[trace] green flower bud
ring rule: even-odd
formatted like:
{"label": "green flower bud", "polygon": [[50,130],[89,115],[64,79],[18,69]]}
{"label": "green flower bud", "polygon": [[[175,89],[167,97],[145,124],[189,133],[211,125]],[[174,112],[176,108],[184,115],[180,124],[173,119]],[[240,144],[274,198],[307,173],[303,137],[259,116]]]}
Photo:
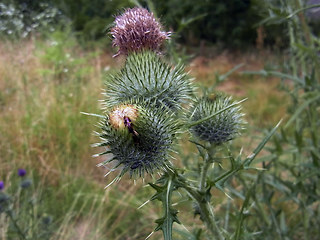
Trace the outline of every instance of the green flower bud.
{"label": "green flower bud", "polygon": [[21,185],[20,183],[21,188],[25,189],[29,188],[32,184],[32,180],[30,179],[24,179],[21,183]]}
{"label": "green flower bud", "polygon": [[[244,122],[242,118],[244,114],[241,113],[241,106],[234,106],[199,124],[194,126],[190,128],[191,133],[200,139],[212,143],[216,144],[220,144],[231,140],[240,134],[240,130],[242,130]],[[189,116],[194,122],[207,117],[231,105],[232,101],[231,97],[217,96],[214,100],[205,97],[196,101],[191,109]]]}
{"label": "green flower bud", "polygon": [[97,155],[112,154],[112,158],[107,160],[99,165],[104,165],[114,160],[118,163],[115,168],[121,165],[123,167],[120,176],[129,171],[131,176],[136,176],[143,177],[144,173],[152,173],[156,170],[163,169],[167,169],[169,153],[172,148],[172,144],[176,137],[177,129],[177,123],[170,112],[165,108],[156,108],[151,102],[139,101],[131,101],[114,107],[101,123],[101,127],[102,131],[99,135],[102,141],[94,146],[103,146],[107,147],[107,151]]}
{"label": "green flower bud", "polygon": [[180,108],[182,103],[186,103],[193,91],[192,90],[190,80],[188,76],[185,72],[183,66],[172,67],[163,62],[159,56],[153,52],[147,51],[143,51],[143,52],[130,54],[127,59],[124,67],[118,74],[109,76],[106,83],[105,97],[106,95],[105,105],[109,109],[131,99],[135,99],[142,98],[151,101],[155,101],[157,106],[161,106],[164,105],[173,110]]}

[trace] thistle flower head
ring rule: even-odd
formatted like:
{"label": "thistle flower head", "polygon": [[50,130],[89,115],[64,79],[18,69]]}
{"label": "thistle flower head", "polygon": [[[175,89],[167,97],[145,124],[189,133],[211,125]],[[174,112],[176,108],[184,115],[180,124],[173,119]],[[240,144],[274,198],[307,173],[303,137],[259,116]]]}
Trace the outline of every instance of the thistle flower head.
{"label": "thistle flower head", "polygon": [[[216,144],[220,144],[231,140],[237,136],[243,128],[244,122],[242,118],[241,107],[237,106],[234,106],[209,119],[206,121],[194,126],[190,128],[191,133],[200,139],[212,143]],[[200,120],[212,115],[217,112],[231,105],[232,101],[231,97],[220,96],[216,96],[213,100],[206,97],[200,99],[195,102],[190,112],[189,117],[194,121]]]}
{"label": "thistle flower head", "polygon": [[139,8],[135,7],[137,8],[128,9],[121,15],[116,17],[114,24],[114,26],[111,30],[111,34],[113,38],[113,46],[117,46],[119,48],[118,52],[116,56],[121,54],[126,55],[131,52],[136,52],[144,49],[148,49],[154,51],[158,51],[160,48],[164,40],[169,38],[169,34],[163,30],[161,25],[149,11],[143,8]]}
{"label": "thistle flower head", "polygon": [[168,164],[169,153],[177,131],[177,124],[172,115],[166,108],[156,108],[153,103],[148,102],[141,100],[132,100],[113,108],[101,124],[102,130],[100,134],[101,142],[94,145],[100,147],[105,146],[108,150],[98,155],[112,154],[112,158],[107,160],[99,165],[104,165],[110,162],[115,161],[119,164],[115,167],[122,166],[121,176],[127,172],[132,176],[137,176],[142,177],[146,173],[152,173],[156,170],[160,169],[164,170]]}
{"label": "thistle flower head", "polygon": [[26,175],[26,170],[24,169],[18,169],[18,176],[22,177]]}
{"label": "thistle flower head", "polygon": [[117,74],[108,76],[106,83],[105,97],[106,96],[105,102],[106,108],[111,108],[131,99],[142,98],[151,101],[155,101],[158,106],[164,105],[172,110],[176,110],[180,108],[182,103],[187,102],[192,93],[192,89],[190,79],[182,66],[173,67],[165,63],[156,53],[149,51],[143,51],[138,53],[130,54],[127,59],[124,68],[119,72]]}

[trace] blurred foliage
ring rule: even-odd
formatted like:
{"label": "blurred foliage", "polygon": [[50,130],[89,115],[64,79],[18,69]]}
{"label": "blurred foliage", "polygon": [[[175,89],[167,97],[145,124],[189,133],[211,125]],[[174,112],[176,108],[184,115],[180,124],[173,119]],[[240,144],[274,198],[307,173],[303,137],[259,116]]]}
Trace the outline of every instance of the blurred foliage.
{"label": "blurred foliage", "polygon": [[[164,0],[153,1],[149,0],[109,0],[105,1],[99,0],[90,1],[86,0],[44,0],[40,1],[24,0],[4,0],[0,5],[0,33],[17,37],[27,37],[30,33],[44,30],[52,32],[57,25],[67,26],[69,21],[80,38],[88,41],[106,38],[107,32],[114,20],[114,16],[126,8],[136,6],[148,7],[165,25],[166,29],[173,32],[173,37],[181,43],[196,46],[203,45],[204,42],[218,44],[224,47],[243,47],[256,45],[258,41],[262,41],[262,45],[274,48],[287,48],[289,40],[285,23],[281,21],[271,25],[269,21],[265,21],[270,13],[267,5],[272,4],[275,14],[281,14],[281,0],[270,0],[266,1],[258,0],[233,0],[226,2],[222,0],[208,0],[200,1],[195,4],[193,0],[187,0],[183,1],[175,0],[168,1]],[[314,29],[318,29],[320,20],[309,12],[307,17]]]}
{"label": "blurred foliage", "polygon": [[[4,0],[0,6],[0,18],[1,20],[0,31],[8,35],[26,36],[31,32],[35,30],[39,30],[40,26],[45,28],[50,31],[56,24],[65,26],[69,20],[74,30],[85,40],[98,40],[106,37],[107,31],[114,19],[114,16],[125,8],[132,7],[137,5],[149,8],[152,11],[165,23],[166,29],[171,31],[176,34],[179,42],[189,45],[199,46],[205,42],[213,43],[217,43],[225,47],[251,46],[255,44],[258,36],[257,29],[260,27],[256,24],[262,21],[267,13],[264,7],[264,1],[258,0],[233,0],[226,2],[222,0],[210,0],[200,1],[196,4],[191,0],[180,1],[178,0],[160,0],[156,1],[146,0],[137,1],[129,0],[106,0],[108,1],[96,0],[91,1],[85,0],[44,0],[40,1],[24,0]],[[263,33],[264,43],[268,45],[275,45],[281,47],[286,45],[286,34],[284,34],[284,25],[264,26]],[[267,2],[280,2],[280,1],[271,0]]]}
{"label": "blurred foliage", "polygon": [[0,191],[0,219],[4,220],[5,224],[0,224],[0,232],[6,232],[7,236],[7,239],[18,239],[25,240],[29,239],[40,240],[49,240],[53,234],[53,222],[52,216],[47,214],[45,209],[41,203],[41,199],[42,191],[39,186],[34,186],[32,178],[14,175],[13,175],[9,178],[8,185],[3,191]]}
{"label": "blurred foliage", "polygon": [[71,19],[74,30],[80,33],[85,39],[90,40],[106,37],[107,31],[111,24],[114,20],[114,15],[123,9],[129,7],[133,7],[129,0],[108,0],[104,1],[98,0],[94,0],[90,1],[86,0],[53,0],[56,5],[67,17]]}
{"label": "blurred foliage", "polygon": [[[256,32],[253,26],[253,23],[259,21],[259,16],[253,7],[255,3],[254,1],[246,0],[233,0],[226,2],[222,0],[199,1],[195,4],[194,0],[187,0],[183,1],[175,0],[168,1],[164,0],[154,1],[154,7],[162,21],[174,32],[180,33],[182,42],[194,45],[199,45],[201,39],[214,43],[222,43],[229,46],[238,46],[242,44],[246,45],[254,43],[256,36]],[[187,28],[183,28],[187,25]]]}
{"label": "blurred foliage", "polygon": [[0,3],[0,35],[9,37],[11,39],[15,39],[24,38],[28,36],[33,33],[38,33],[42,31],[54,31],[56,26],[60,21],[65,20],[60,11],[49,2],[43,2],[28,0],[5,0]]}
{"label": "blurred foliage", "polygon": [[[320,233],[318,227],[320,223],[320,190],[319,186],[320,174],[320,147],[319,131],[320,123],[319,119],[320,107],[320,77],[319,62],[320,40],[308,25],[304,11],[306,7],[303,1],[298,0],[289,2],[282,1],[280,5],[268,4],[266,8],[269,14],[265,21],[266,25],[285,24],[290,45],[288,52],[289,57],[283,65],[283,71],[261,70],[258,74],[266,76],[278,77],[282,80],[281,88],[289,97],[291,101],[287,111],[290,117],[286,123],[276,135],[267,149],[268,153],[260,160],[262,167],[269,171],[263,171],[256,175],[243,175],[239,180],[243,185],[246,192],[251,192],[248,197],[252,203],[245,216],[246,228],[242,229],[245,234],[252,232],[257,234],[257,239],[318,239]],[[248,184],[251,178],[255,184]]]}

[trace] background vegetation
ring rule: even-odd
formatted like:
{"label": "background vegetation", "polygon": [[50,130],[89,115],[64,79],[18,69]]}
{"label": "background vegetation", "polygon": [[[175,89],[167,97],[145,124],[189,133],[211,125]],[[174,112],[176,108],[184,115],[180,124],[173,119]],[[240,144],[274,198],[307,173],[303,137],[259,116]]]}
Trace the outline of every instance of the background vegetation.
{"label": "background vegetation", "polygon": [[[268,170],[239,175],[226,183],[224,187],[229,197],[220,192],[214,192],[213,202],[221,224],[230,232],[240,229],[233,237],[240,239],[317,239],[319,235],[320,213],[319,170],[320,164],[319,141],[319,42],[317,21],[309,17],[308,10],[294,12],[305,7],[304,1],[227,1],[179,1],[98,1],[61,1],[57,0],[47,1],[3,0],[0,4],[0,178],[6,186],[2,191],[10,197],[11,220],[0,210],[0,239],[23,239],[17,230],[19,225],[27,239],[110,239],[145,239],[154,228],[153,221],[158,218],[160,206],[153,202],[137,210],[154,193],[142,181],[132,185],[132,180],[125,180],[104,192],[103,188],[114,176],[103,178],[104,170],[94,167],[100,160],[90,158],[96,151],[89,146],[97,140],[92,134],[96,120],[79,112],[101,113],[99,102],[104,75],[116,70],[122,63],[122,59],[111,59],[110,40],[105,33],[116,15],[124,8],[140,4],[154,10],[167,29],[175,33],[173,40],[168,46],[168,53],[177,60],[185,61],[198,86],[213,86],[238,98],[249,97],[243,108],[249,125],[246,131],[234,144],[235,155],[243,146],[243,155],[248,155],[264,133],[283,118],[282,127],[256,162],[257,166]],[[178,216],[189,232],[181,225],[174,224],[176,239],[204,239],[201,220],[190,212]],[[18,168],[26,168],[31,187],[21,188],[22,179],[16,173]],[[187,143],[180,156],[188,156],[190,168],[197,166]],[[242,62],[246,64],[228,76],[223,75]],[[176,207],[182,211],[192,207],[179,201]],[[161,234],[156,234],[150,239],[161,239]],[[181,165],[181,158],[174,162]]]}

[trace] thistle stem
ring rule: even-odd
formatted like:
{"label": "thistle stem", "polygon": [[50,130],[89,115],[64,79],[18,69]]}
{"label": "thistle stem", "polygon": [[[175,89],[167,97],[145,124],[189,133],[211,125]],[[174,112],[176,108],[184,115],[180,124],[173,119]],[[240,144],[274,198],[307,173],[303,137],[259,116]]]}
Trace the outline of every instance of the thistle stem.
{"label": "thistle stem", "polygon": [[27,240],[27,239],[24,234],[23,232],[17,223],[16,219],[14,218],[11,210],[7,211],[7,214],[11,220],[20,237],[20,239]]}
{"label": "thistle stem", "polygon": [[[214,235],[217,234],[220,240],[224,239],[220,231],[218,226],[217,226],[212,207],[209,201],[208,202],[205,197],[201,202],[199,200],[198,203],[201,213],[201,215],[205,221],[208,227],[212,232]],[[206,155],[205,156],[204,161],[201,172],[199,190],[201,194],[206,194],[206,185],[207,187],[206,181],[209,167],[211,166],[213,157],[214,155],[214,150]]]}
{"label": "thistle stem", "polygon": [[180,182],[180,186],[185,189],[190,196],[191,196],[194,201],[196,201],[200,209],[201,215],[201,216],[203,220],[207,226],[207,229],[211,232],[212,236],[216,236],[220,240],[224,240],[224,237],[223,237],[219,228],[216,223],[213,210],[211,205],[209,201],[207,201],[203,195],[203,193],[199,191],[186,181],[186,180],[182,175],[178,175]]}
{"label": "thistle stem", "polygon": [[213,156],[214,154],[214,150],[212,153],[208,154],[205,155],[203,159],[203,165],[201,171],[200,179],[199,190],[201,192],[205,192],[206,188],[206,181],[208,170],[210,166],[212,163]]}

